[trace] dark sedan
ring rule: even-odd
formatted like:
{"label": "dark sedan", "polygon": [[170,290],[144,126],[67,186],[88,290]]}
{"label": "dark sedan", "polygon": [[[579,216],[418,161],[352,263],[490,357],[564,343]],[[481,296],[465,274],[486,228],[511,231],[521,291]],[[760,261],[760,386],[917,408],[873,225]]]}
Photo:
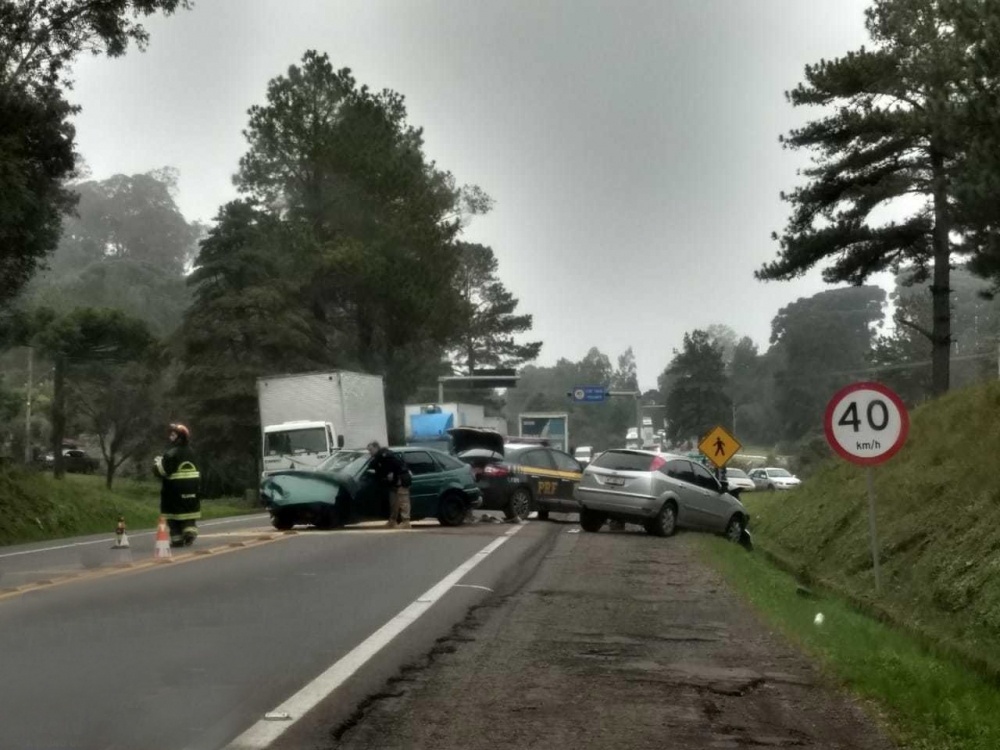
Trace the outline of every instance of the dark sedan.
{"label": "dark sedan", "polygon": [[[365,520],[384,520],[389,518],[389,489],[375,479],[369,468],[370,458],[366,452],[340,451],[315,470],[275,472],[264,479],[261,485],[262,501],[270,513],[274,527],[283,531],[302,524],[328,528]],[[411,491],[411,519],[437,518],[443,526],[456,526],[462,524],[468,512],[481,504],[481,493],[469,467],[455,458],[434,449],[406,447],[391,449],[405,461],[413,476]]]}

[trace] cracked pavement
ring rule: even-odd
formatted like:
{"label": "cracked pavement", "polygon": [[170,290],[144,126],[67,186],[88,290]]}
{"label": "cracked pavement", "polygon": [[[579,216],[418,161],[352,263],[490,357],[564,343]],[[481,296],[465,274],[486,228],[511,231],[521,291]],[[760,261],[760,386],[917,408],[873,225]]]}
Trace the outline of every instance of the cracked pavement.
{"label": "cracked pavement", "polygon": [[571,534],[562,531],[532,578],[513,594],[494,596],[474,611],[418,663],[408,665],[378,693],[369,697],[347,722],[329,729],[325,747],[347,750],[402,749],[473,750],[502,747],[561,749],[806,747],[827,750],[887,750],[892,745],[856,704],[826,683],[807,658],[769,631],[716,573],[700,559],[695,536],[683,535],[664,540],[633,531]]}

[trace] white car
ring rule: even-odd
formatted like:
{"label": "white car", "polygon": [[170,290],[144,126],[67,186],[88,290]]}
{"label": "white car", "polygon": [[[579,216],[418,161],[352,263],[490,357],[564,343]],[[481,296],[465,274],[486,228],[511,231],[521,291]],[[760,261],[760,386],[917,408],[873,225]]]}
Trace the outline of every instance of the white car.
{"label": "white car", "polygon": [[769,468],[759,468],[750,472],[749,477],[754,483],[757,489],[766,490],[788,490],[799,486],[802,482],[787,470],[783,468]]}
{"label": "white car", "polygon": [[578,462],[584,466],[589,464],[593,457],[593,448],[589,446],[582,446],[576,448],[574,452],[574,457]]}
{"label": "white car", "polygon": [[734,489],[738,489],[744,492],[750,492],[756,490],[756,485],[752,479],[743,470],[736,468],[727,468],[725,476],[729,488]]}

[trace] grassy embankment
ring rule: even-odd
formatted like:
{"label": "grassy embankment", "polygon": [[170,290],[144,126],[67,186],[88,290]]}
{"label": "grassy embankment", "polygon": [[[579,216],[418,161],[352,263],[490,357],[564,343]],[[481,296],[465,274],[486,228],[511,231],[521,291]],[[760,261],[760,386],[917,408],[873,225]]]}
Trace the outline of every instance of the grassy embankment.
{"label": "grassy embankment", "polygon": [[[747,495],[757,553],[748,557],[743,551],[710,540],[711,558],[762,614],[807,649],[814,652],[832,676],[878,707],[899,738],[911,747],[971,750],[1000,748],[1000,521],[1000,475],[993,466],[1000,449],[1000,382],[954,392],[913,412],[909,443],[895,459],[875,470],[883,594],[876,597],[868,539],[867,504],[864,470],[838,460],[827,463],[795,493]],[[794,580],[772,564],[772,560],[823,592],[819,601],[798,597]],[[820,629],[813,624],[813,617],[821,609],[828,619]]]}
{"label": "grassy embankment", "polygon": [[[43,540],[103,532],[113,534],[118,517],[123,515],[130,529],[155,527],[159,512],[159,484],[118,479],[111,491],[105,489],[103,477],[67,475],[63,481],[56,481],[51,474],[0,470],[0,545]],[[247,506],[241,498],[223,498],[219,500],[202,501],[202,509],[205,519],[256,511],[260,509]]]}

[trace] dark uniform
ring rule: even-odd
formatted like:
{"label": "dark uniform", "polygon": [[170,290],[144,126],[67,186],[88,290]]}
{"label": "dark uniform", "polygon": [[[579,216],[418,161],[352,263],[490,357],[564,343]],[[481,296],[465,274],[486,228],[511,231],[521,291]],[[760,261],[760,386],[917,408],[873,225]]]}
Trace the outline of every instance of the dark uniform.
{"label": "dark uniform", "polygon": [[410,506],[409,469],[401,458],[395,453],[381,446],[373,456],[370,468],[374,471],[376,479],[389,486],[390,490],[390,515],[386,525],[391,528],[397,527],[397,523],[404,528],[410,528]]}
{"label": "dark uniform", "polygon": [[197,520],[201,518],[201,511],[199,494],[200,484],[200,477],[194,453],[188,444],[186,428],[179,427],[175,430],[177,437],[165,453],[154,462],[155,470],[161,479],[160,511],[168,523],[171,545],[176,546],[193,543],[198,534]]}

